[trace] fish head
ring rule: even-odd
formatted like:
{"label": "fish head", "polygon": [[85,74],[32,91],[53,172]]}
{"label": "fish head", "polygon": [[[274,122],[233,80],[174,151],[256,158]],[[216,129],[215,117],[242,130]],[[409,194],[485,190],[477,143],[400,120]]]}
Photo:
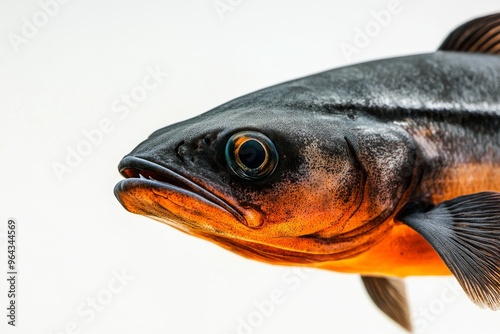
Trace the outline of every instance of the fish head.
{"label": "fish head", "polygon": [[194,118],[158,130],[138,146],[119,163],[119,171],[126,178],[115,186],[115,196],[128,211],[155,219],[192,235],[208,240],[246,257],[272,263],[284,264],[311,263],[349,257],[364,251],[379,238],[381,222],[388,217],[386,203],[380,203],[378,189],[367,190],[371,166],[362,163],[360,155],[364,154],[360,144],[360,134],[353,130],[352,121],[347,115],[331,117],[320,112],[268,107],[259,109],[241,106],[234,108],[218,108]]}

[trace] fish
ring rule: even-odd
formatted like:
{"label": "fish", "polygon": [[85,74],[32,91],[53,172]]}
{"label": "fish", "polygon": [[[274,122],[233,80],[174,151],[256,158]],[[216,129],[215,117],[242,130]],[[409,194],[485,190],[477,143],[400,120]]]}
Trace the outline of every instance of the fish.
{"label": "fish", "polygon": [[124,178],[114,187],[114,194],[125,210],[157,220],[188,234],[208,241],[247,258],[277,265],[310,267],[360,275],[368,294],[378,308],[408,331],[413,330],[404,280],[407,276],[453,275],[471,300],[480,307],[500,310],[500,14],[493,14],[468,21],[451,32],[436,52],[370,61],[326,71],[272,86],[237,98],[195,117],[157,130],[121,160],[118,169]]}

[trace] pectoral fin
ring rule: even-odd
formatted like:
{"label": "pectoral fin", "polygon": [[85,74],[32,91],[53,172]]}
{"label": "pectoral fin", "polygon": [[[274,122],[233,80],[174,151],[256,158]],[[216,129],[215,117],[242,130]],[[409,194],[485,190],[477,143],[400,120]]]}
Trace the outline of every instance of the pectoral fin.
{"label": "pectoral fin", "polygon": [[415,207],[408,206],[398,217],[398,219],[418,232],[429,242],[452,272],[468,296],[481,307],[487,307],[494,310],[500,309],[500,192],[483,192],[464,196],[443,202],[426,212]]}
{"label": "pectoral fin", "polygon": [[407,301],[405,285],[403,280],[398,278],[363,276],[361,276],[362,280],[367,291],[373,301],[382,311],[399,324],[406,329],[411,332],[412,328],[408,303]]}

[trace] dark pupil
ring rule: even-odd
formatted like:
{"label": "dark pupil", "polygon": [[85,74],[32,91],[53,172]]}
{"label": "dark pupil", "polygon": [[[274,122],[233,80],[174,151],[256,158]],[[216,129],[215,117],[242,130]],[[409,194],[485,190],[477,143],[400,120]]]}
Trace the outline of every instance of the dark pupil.
{"label": "dark pupil", "polygon": [[266,158],[266,152],[263,146],[257,141],[252,139],[248,140],[241,145],[238,152],[238,156],[240,160],[246,167],[250,169],[254,169],[260,167],[264,162]]}

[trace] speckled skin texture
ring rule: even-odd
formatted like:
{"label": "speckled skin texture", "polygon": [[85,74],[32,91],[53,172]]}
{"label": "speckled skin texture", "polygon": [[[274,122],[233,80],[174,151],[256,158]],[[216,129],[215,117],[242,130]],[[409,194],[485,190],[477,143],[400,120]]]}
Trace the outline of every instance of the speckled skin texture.
{"label": "speckled skin texture", "polygon": [[[416,202],[429,207],[449,198],[485,190],[500,191],[500,57],[466,53],[439,52],[428,54],[375,61],[328,71],[261,90],[234,100],[192,119],[158,130],[128,155],[153,162],[183,176],[222,200],[241,215],[239,219],[191,194],[179,192],[177,188],[137,179],[127,179],[114,189],[118,198],[129,211],[144,214],[199,237],[207,239],[244,256],[272,263],[308,265],[341,271],[394,276],[448,274],[448,270],[428,243],[414,231],[393,219],[407,203]],[[244,181],[228,173],[223,151],[231,134],[245,130],[261,131],[273,141],[280,155],[279,163],[274,173],[261,181]],[[128,161],[121,168],[144,168],[140,163],[132,164]]]}

